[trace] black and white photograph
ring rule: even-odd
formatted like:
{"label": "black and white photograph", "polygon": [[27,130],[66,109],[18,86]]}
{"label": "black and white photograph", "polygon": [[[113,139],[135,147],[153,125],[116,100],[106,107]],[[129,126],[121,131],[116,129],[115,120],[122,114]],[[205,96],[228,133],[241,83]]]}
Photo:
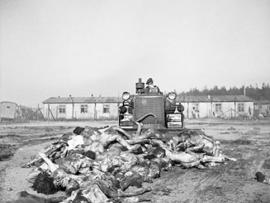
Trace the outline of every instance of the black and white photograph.
{"label": "black and white photograph", "polygon": [[270,203],[270,0],[0,0],[0,203],[228,203]]}

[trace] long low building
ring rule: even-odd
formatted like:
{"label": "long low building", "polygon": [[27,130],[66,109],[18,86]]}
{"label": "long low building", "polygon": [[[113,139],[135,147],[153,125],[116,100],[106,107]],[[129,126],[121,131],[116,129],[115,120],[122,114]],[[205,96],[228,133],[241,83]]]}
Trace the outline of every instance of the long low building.
{"label": "long low building", "polygon": [[73,119],[91,119],[95,120],[104,119],[118,119],[118,109],[120,102],[120,98],[116,97],[52,97],[47,99],[43,102],[44,106],[43,113],[44,117],[49,120]]}
{"label": "long low building", "polygon": [[254,112],[254,103],[253,99],[243,95],[222,95],[218,96],[181,96],[177,99],[184,105],[185,109],[184,113],[186,118],[207,118],[216,117],[223,118],[246,117],[252,117]]}
{"label": "long low building", "polygon": [[[80,119],[91,119],[95,120],[110,119],[118,119],[118,108],[121,102],[121,98],[115,97],[51,97],[43,102],[44,106],[43,113],[44,117],[49,120]],[[250,98],[246,96],[242,95],[225,95],[221,96],[182,96],[178,97],[178,101],[184,105],[185,109],[184,114],[186,118],[211,118],[215,117],[220,118],[248,117],[252,117],[254,114],[254,101]]]}

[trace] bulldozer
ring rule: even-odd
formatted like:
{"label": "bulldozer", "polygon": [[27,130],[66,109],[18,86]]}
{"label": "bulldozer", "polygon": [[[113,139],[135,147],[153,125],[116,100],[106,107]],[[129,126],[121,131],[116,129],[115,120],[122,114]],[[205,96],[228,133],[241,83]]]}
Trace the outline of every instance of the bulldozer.
{"label": "bulldozer", "polygon": [[123,92],[122,97],[122,102],[119,108],[119,127],[120,127],[126,130],[133,130],[137,127],[136,122],[141,122],[144,128],[150,128],[163,131],[170,131],[179,130],[184,128],[184,106],[177,100],[177,96],[176,92],[171,92],[164,94],[158,90],[150,91],[148,87],[145,87],[145,84],[140,77],[135,85],[136,93],[132,95],[128,92]]}

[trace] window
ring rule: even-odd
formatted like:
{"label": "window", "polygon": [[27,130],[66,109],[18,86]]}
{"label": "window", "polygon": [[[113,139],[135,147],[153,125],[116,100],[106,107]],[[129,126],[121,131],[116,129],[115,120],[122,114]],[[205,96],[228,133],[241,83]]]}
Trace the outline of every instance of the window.
{"label": "window", "polygon": [[66,105],[59,105],[59,113],[61,114],[65,114],[66,112]]}
{"label": "window", "polygon": [[194,104],[193,105],[193,110],[198,111],[199,111],[199,105],[200,104],[196,103]]}
{"label": "window", "polygon": [[200,117],[199,113],[200,115],[199,109],[199,105],[200,104],[197,103],[193,104],[193,105],[191,113],[193,118],[199,118]]}
{"label": "window", "polygon": [[81,105],[81,113],[87,113],[88,111],[88,105]]}
{"label": "window", "polygon": [[222,105],[220,104],[215,104],[215,111],[217,112],[221,112],[222,110]]}
{"label": "window", "polygon": [[104,104],[103,107],[103,113],[110,113],[110,105],[106,104]]}
{"label": "window", "polygon": [[238,103],[238,109],[237,107],[238,111],[239,112],[244,112],[244,103]]}

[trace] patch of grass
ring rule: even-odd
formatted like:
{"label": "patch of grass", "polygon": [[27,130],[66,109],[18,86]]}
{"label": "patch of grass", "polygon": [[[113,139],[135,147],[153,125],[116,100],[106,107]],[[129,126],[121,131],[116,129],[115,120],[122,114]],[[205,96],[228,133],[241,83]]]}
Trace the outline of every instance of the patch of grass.
{"label": "patch of grass", "polygon": [[238,139],[234,140],[222,140],[223,145],[224,144],[228,144],[241,145],[251,145],[252,143],[252,141],[247,139]]}
{"label": "patch of grass", "polygon": [[252,144],[252,141],[251,140],[243,139],[236,139],[238,140],[234,140],[233,143],[234,144],[244,145],[248,145]]}
{"label": "patch of grass", "polygon": [[235,128],[231,126],[232,127],[230,127],[226,130],[234,131],[237,129]]}
{"label": "patch of grass", "polygon": [[219,133],[221,134],[230,134],[230,132],[226,131],[222,132]]}
{"label": "patch of grass", "polygon": [[268,159],[264,161],[262,168],[266,169],[270,169],[270,159]]}
{"label": "patch of grass", "polygon": [[223,193],[223,188],[219,186],[207,185],[209,186],[207,186],[203,189],[198,191],[199,196],[200,195],[204,195],[203,196],[208,198],[206,199],[211,199],[215,196],[225,196],[224,191]]}
{"label": "patch of grass", "polygon": [[243,133],[245,135],[258,135],[259,134],[259,130],[251,129],[253,130],[249,130]]}
{"label": "patch of grass", "polygon": [[6,160],[13,156],[17,148],[15,145],[5,144],[0,144],[0,161]]}

